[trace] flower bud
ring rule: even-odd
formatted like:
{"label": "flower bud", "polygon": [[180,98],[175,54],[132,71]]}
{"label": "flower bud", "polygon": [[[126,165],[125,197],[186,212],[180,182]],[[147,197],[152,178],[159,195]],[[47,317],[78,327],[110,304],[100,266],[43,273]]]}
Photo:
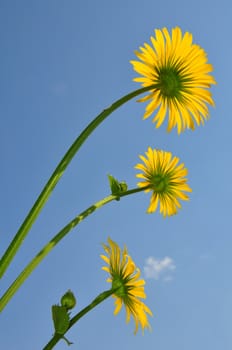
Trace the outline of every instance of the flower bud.
{"label": "flower bud", "polygon": [[75,307],[76,303],[76,299],[72,291],[70,290],[68,290],[61,298],[61,305],[65,307],[67,309],[71,309]]}

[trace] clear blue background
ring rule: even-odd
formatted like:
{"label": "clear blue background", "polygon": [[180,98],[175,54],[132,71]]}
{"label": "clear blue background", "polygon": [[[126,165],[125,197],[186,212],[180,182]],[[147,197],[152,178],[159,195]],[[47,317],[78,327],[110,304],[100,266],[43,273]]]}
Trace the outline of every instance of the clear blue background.
{"label": "clear blue background", "polygon": [[[41,350],[53,333],[50,306],[59,302],[61,295],[70,287],[77,296],[76,312],[85,306],[98,294],[109,287],[105,280],[107,274],[101,270],[102,262],[99,256],[102,252],[101,244],[110,236],[121,245],[126,244],[131,255],[142,271],[149,256],[159,259],[170,256],[177,267],[171,273],[172,281],[146,279],[147,305],[153,310],[154,316],[150,321],[153,331],[133,336],[134,324],[125,325],[125,311],[113,317],[113,299],[109,299],[81,320],[66,336],[75,343],[70,349],[153,349],[166,350],[195,349],[232,350],[231,211],[231,64],[232,60],[231,37],[231,6],[229,0],[216,2],[206,1],[104,0],[48,0],[32,1],[0,0],[0,41],[1,45],[0,66],[0,158],[1,162],[0,187],[0,255],[4,252],[49,176],[75,138],[96,115],[118,98],[140,86],[131,80],[136,76],[129,61],[135,58],[133,51],[149,39],[155,28],[180,26],[182,30],[192,32],[194,41],[203,47],[215,69],[214,75],[219,85],[212,88],[216,109],[210,108],[211,118],[204,127],[178,135],[175,130],[168,134],[165,125],[156,130],[150,119],[142,122],[145,105],[133,100],[110,116],[87,141],[71,164],[50,198],[0,285],[1,294],[37,252],[54,234],[72,218],[91,204],[109,194],[107,174],[111,173],[121,180],[127,181],[131,189],[136,186],[135,169],[139,154],[143,154],[149,146],[170,151],[181,159],[189,170],[189,182],[193,190],[190,202],[186,202],[177,216],[165,219],[158,213],[150,215],[146,214],[150,196],[142,193],[127,197],[118,202],[113,202],[88,218],[69,234],[39,266],[14,297],[0,316],[0,348],[8,350]],[[62,341],[57,345],[56,350],[67,349],[67,345]]]}

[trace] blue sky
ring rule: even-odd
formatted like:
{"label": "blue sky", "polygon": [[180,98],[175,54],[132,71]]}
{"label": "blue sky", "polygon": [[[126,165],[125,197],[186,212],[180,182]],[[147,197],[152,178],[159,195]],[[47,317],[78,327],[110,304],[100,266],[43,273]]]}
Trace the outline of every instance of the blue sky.
{"label": "blue sky", "polygon": [[[140,86],[132,81],[136,74],[129,61],[135,57],[133,52],[151,37],[155,28],[180,26],[182,30],[191,32],[195,42],[204,48],[214,68],[214,75],[218,83],[212,90],[216,108],[210,108],[211,119],[193,132],[188,131],[178,136],[175,130],[168,134],[165,125],[156,130],[150,119],[142,121],[145,105],[132,100],[109,117],[87,141],[69,167],[50,198],[0,285],[1,294],[44,244],[72,218],[91,204],[109,194],[107,174],[111,173],[120,180],[126,180],[130,188],[136,187],[135,168],[139,154],[143,154],[149,146],[170,151],[179,157],[189,170],[189,182],[193,190],[190,202],[186,202],[177,216],[164,219],[158,213],[146,215],[150,195],[140,193],[110,204],[86,219],[49,255],[17,293],[0,316],[0,348],[10,350],[40,350],[52,336],[53,328],[50,312],[51,305],[59,302],[61,296],[69,287],[77,296],[76,312],[85,306],[98,294],[108,288],[105,272],[101,270],[102,262],[99,256],[102,252],[101,244],[109,236],[121,245],[125,244],[146,280],[147,304],[155,315],[150,321],[153,331],[133,336],[134,324],[125,325],[125,315],[122,311],[117,317],[113,316],[113,300],[109,299],[80,321],[66,336],[75,343],[70,349],[127,349],[191,350],[195,349],[232,350],[232,330],[231,231],[231,201],[232,187],[230,182],[231,164],[231,63],[232,59],[231,38],[231,6],[229,1],[183,1],[125,0],[111,1],[69,0],[11,1],[1,0],[0,5],[1,57],[0,110],[1,119],[0,140],[1,177],[0,188],[0,255],[5,250],[53,170],[75,138],[96,115],[118,98]],[[57,350],[67,349],[67,344],[61,342],[56,346]]]}

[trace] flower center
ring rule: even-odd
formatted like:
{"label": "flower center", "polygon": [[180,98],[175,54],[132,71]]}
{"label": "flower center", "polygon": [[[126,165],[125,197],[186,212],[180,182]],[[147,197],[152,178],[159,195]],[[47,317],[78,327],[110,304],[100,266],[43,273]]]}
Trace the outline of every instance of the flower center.
{"label": "flower center", "polygon": [[121,297],[125,296],[125,286],[123,280],[119,277],[115,277],[112,282],[112,287],[113,289],[117,288],[116,293],[115,291],[115,295],[116,295],[121,298]]}
{"label": "flower center", "polygon": [[181,78],[177,70],[172,67],[164,67],[160,69],[159,74],[157,87],[160,89],[162,96],[169,98],[179,97],[182,86]]}
{"label": "flower center", "polygon": [[161,175],[154,175],[151,180],[153,185],[154,185],[154,191],[158,193],[164,193],[166,191],[168,184],[168,179],[165,177]]}

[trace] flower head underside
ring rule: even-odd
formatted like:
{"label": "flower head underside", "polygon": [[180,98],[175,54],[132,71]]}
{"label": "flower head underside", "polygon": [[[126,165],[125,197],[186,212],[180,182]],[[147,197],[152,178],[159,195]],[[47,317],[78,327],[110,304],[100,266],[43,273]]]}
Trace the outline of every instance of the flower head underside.
{"label": "flower head underside", "polygon": [[112,288],[116,290],[113,296],[115,299],[115,306],[114,315],[118,314],[124,304],[126,312],[126,322],[130,321],[131,315],[134,319],[135,323],[135,333],[137,333],[139,325],[141,326],[143,332],[145,328],[150,328],[150,325],[148,321],[147,314],[152,315],[151,311],[140,299],[147,298],[144,289],[145,281],[140,279],[140,270],[135,265],[132,259],[128,254],[125,247],[122,251],[120,248],[115,242],[108,238],[108,245],[103,244],[103,247],[107,255],[101,255],[101,257],[107,265],[101,268],[108,272],[110,276],[106,281],[112,283]]}
{"label": "flower head underside", "polygon": [[147,211],[149,213],[155,212],[160,202],[160,212],[164,217],[176,214],[178,210],[181,206],[179,200],[188,200],[189,198],[185,192],[190,192],[192,191],[187,182],[187,169],[185,168],[183,163],[179,164],[179,157],[173,157],[171,153],[160,150],[153,149],[149,147],[147,152],[145,152],[145,156],[141,155],[140,158],[143,163],[136,164],[135,168],[143,172],[136,175],[136,176],[144,181],[138,183],[138,187],[146,187],[145,193],[152,191],[152,194],[149,207]]}

